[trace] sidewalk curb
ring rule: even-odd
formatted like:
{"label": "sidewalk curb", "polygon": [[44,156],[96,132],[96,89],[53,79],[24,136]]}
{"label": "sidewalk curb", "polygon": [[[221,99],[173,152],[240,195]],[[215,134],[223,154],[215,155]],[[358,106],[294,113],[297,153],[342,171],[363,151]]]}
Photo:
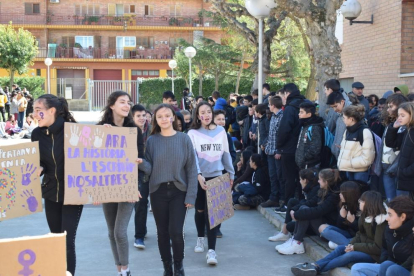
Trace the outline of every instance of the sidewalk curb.
{"label": "sidewalk curb", "polygon": [[[306,237],[304,240],[305,249],[307,254],[314,260],[318,260],[324,257],[329,254],[329,252],[319,237],[313,236],[311,237]],[[264,208],[259,205],[257,209],[265,218],[269,220],[269,222],[275,226],[280,230],[284,222],[284,218],[279,214],[275,213],[272,208]],[[351,276],[351,270],[346,267],[340,267],[342,268],[337,268],[331,271],[330,271],[329,275],[334,276]]]}

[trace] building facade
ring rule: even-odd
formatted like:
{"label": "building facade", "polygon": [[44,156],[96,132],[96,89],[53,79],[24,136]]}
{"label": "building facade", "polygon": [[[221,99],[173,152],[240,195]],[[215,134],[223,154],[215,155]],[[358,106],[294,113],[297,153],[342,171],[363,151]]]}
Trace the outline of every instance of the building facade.
{"label": "building facade", "polygon": [[[85,99],[89,96],[85,89],[87,79],[95,80],[134,81],[138,78],[165,77],[170,74],[168,63],[174,55],[179,39],[184,39],[191,44],[197,36],[203,36],[220,43],[223,33],[221,28],[213,24],[212,19],[203,16],[201,10],[209,10],[211,6],[206,0],[160,0],[156,1],[140,0],[21,0],[0,0],[0,24],[7,24],[12,20],[14,27],[22,27],[30,31],[36,37],[39,47],[39,53],[29,74],[33,75],[46,76],[45,58],[50,57],[53,61],[50,74],[52,81],[51,85],[52,93],[64,93],[58,84],[63,80],[77,80],[78,85],[72,84],[69,98],[76,99]],[[0,75],[5,75],[6,71],[0,71]]]}
{"label": "building facade", "polygon": [[362,6],[362,14],[355,20],[362,21],[370,21],[373,14],[374,18],[374,24],[356,24],[350,25],[349,20],[343,19],[343,30],[342,57],[343,69],[340,75],[341,83],[345,90],[350,91],[352,82],[359,81],[365,85],[364,95],[375,94],[381,97],[386,91],[391,90],[396,86],[403,84],[407,84],[411,93],[414,91],[414,1],[410,0],[358,0]]}

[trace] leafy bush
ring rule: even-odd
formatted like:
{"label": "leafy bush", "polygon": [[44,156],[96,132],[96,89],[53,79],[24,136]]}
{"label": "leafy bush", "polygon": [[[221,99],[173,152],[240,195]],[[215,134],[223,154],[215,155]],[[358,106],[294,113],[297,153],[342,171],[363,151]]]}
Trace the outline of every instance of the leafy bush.
{"label": "leafy bush", "polygon": [[[39,77],[40,76],[36,76],[34,77],[15,77],[14,79],[14,83],[18,84],[21,89],[26,88],[35,99],[40,96],[40,95],[45,94],[44,88],[45,78]],[[4,87],[9,86],[10,81],[10,77],[0,77],[0,86],[4,88]]]}

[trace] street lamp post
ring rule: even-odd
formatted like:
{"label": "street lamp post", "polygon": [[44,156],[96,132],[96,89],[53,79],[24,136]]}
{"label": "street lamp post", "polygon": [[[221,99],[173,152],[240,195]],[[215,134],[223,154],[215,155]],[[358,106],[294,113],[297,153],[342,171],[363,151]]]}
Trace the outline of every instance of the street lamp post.
{"label": "street lamp post", "polygon": [[44,62],[47,67],[47,79],[48,85],[47,90],[49,95],[51,93],[50,90],[51,92],[50,85],[50,67],[52,64],[53,63],[51,58],[46,58]]}
{"label": "street lamp post", "polygon": [[172,91],[174,95],[174,70],[177,66],[177,62],[174,60],[170,60],[169,62],[169,66],[172,70]]}
{"label": "street lamp post", "polygon": [[186,56],[189,60],[189,85],[190,95],[192,95],[192,75],[191,64],[191,60],[196,54],[196,50],[195,48],[190,46],[185,49],[184,52]]}
{"label": "street lamp post", "polygon": [[263,19],[269,16],[271,9],[276,8],[276,3],[272,0],[246,0],[245,2],[246,8],[251,15],[259,20],[259,47],[258,52],[259,50],[258,61],[258,88],[259,92],[258,95],[258,100],[259,104],[262,103],[263,99],[262,91],[261,91],[263,84]]}

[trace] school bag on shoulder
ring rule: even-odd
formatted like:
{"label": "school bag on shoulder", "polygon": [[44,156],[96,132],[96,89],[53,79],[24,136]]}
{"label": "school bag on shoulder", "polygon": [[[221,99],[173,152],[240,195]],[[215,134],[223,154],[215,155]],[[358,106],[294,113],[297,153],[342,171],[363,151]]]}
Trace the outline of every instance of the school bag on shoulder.
{"label": "school bag on shoulder", "polygon": [[[328,168],[332,168],[336,163],[336,159],[334,155],[332,154],[331,149],[334,139],[334,135],[331,133],[327,127],[324,127],[323,130],[324,131],[324,135],[322,135],[322,139],[321,160],[320,169]],[[311,141],[312,133],[312,129],[313,125],[308,128],[308,132],[307,135],[310,141]]]}
{"label": "school bag on shoulder", "polygon": [[232,106],[228,105],[227,104],[224,108],[225,113],[226,113],[225,117],[226,121],[226,124],[232,124],[236,122],[236,115],[235,110]]}
{"label": "school bag on shoulder", "polygon": [[[375,148],[375,156],[374,161],[371,165],[370,170],[370,175],[375,175],[380,176],[382,171],[381,158],[382,160],[381,151],[382,139],[371,130],[372,129],[367,128],[371,133],[373,137],[373,140]],[[363,131],[360,131],[358,135],[358,139],[362,147],[363,141]]]}

